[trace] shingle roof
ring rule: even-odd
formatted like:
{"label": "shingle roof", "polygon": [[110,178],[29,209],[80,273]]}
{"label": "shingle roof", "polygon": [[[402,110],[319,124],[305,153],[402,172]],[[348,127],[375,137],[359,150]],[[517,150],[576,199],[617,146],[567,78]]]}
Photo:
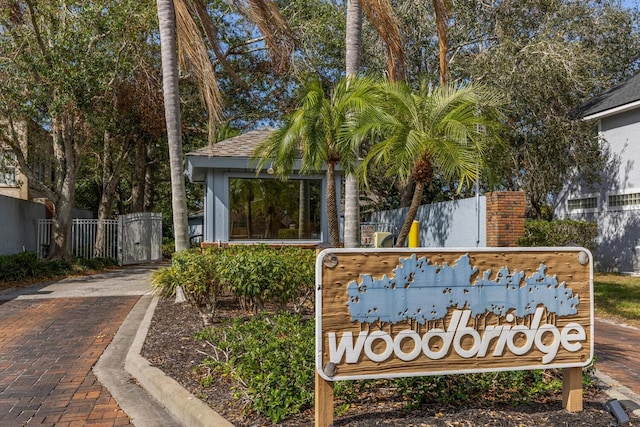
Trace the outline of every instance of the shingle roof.
{"label": "shingle roof", "polygon": [[640,74],[637,75],[618,85],[610,89],[598,96],[591,99],[580,107],[580,115],[584,117],[600,113],[638,101],[640,101]]}
{"label": "shingle roof", "polygon": [[244,158],[253,158],[253,152],[258,144],[265,140],[274,130],[270,128],[263,128],[256,130],[250,131],[241,135],[224,140],[212,145],[201,148],[186,155],[190,156],[215,157]]}

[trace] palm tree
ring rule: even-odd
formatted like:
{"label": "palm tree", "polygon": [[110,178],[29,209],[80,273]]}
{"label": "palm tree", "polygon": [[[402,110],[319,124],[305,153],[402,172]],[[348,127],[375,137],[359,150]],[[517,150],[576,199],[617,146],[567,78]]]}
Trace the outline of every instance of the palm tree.
{"label": "palm tree", "polygon": [[[376,1],[348,0],[346,14],[346,50],[345,54],[346,72],[347,77],[358,75],[361,61],[362,31],[362,11],[364,11],[378,34],[383,40],[387,48],[387,62],[389,75],[392,80],[404,78],[404,51],[400,39],[398,25],[393,14],[391,5],[388,0]],[[344,247],[359,247],[359,181],[353,174],[347,174],[345,182],[345,211],[344,234]]]}
{"label": "palm tree", "polygon": [[157,3],[161,44],[161,54],[163,74],[163,86],[165,109],[165,114],[169,152],[171,177],[173,221],[174,229],[175,247],[176,253],[189,248],[188,220],[187,201],[182,162],[181,118],[178,91],[178,65],[177,61],[176,20],[173,0],[158,0]]}
{"label": "palm tree", "polygon": [[446,88],[449,80],[449,72],[447,58],[448,47],[447,26],[447,21],[450,16],[451,0],[432,0],[434,11],[438,36],[439,54],[439,59],[440,81],[441,87]]}
{"label": "palm tree", "polygon": [[[348,0],[347,4],[346,21],[346,50],[345,55],[346,73],[347,77],[358,76],[361,58],[362,30],[362,14],[360,0]],[[345,248],[359,247],[359,194],[358,181],[355,175],[349,174],[345,179],[344,245]]]}
{"label": "palm tree", "polygon": [[438,87],[430,91],[425,85],[415,94],[406,84],[398,82],[385,84],[386,99],[382,106],[385,110],[385,115],[361,114],[357,134],[371,134],[378,139],[362,163],[360,172],[366,177],[367,169],[374,164],[385,166],[389,176],[395,176],[404,183],[413,178],[415,185],[412,201],[396,243],[397,248],[403,246],[421,201],[425,183],[429,182],[436,173],[448,180],[458,180],[458,190],[473,183],[483,165],[484,154],[490,145],[499,142],[498,133],[502,125],[502,106],[505,102],[501,95],[484,87],[474,85]]}
{"label": "palm tree", "polygon": [[357,163],[357,156],[355,148],[357,140],[351,138],[349,126],[359,112],[372,105],[378,105],[375,101],[379,95],[378,85],[374,80],[364,77],[345,77],[339,81],[327,96],[322,83],[318,78],[312,78],[302,84],[295,111],[273,135],[255,149],[254,155],[258,160],[257,171],[271,164],[277,177],[284,180],[292,171],[296,160],[301,159],[301,173],[310,173],[322,170],[326,164],[326,195],[330,242],[333,247],[338,246],[340,242],[337,199],[335,181],[335,169],[338,163],[346,175],[354,173]]}
{"label": "palm tree", "polygon": [[[188,217],[182,159],[181,123],[178,84],[177,39],[180,39],[180,50],[182,62],[188,65],[196,78],[201,97],[209,112],[209,140],[213,143],[216,126],[222,107],[217,82],[203,37],[193,17],[197,16],[215,53],[225,68],[229,68],[228,62],[221,56],[215,36],[215,28],[201,0],[158,0],[157,4],[161,44],[161,51],[163,78],[163,89],[171,174],[173,220],[175,243],[175,250],[180,251],[189,248]],[[264,37],[277,69],[283,70],[287,68],[289,56],[293,50],[293,44],[288,27],[277,7],[271,0],[247,1],[240,10],[257,24]]]}

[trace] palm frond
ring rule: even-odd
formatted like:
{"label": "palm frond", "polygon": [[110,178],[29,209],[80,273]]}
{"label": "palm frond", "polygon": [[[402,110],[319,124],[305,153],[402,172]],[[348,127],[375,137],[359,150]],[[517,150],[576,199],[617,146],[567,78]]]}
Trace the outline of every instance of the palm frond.
{"label": "palm frond", "polygon": [[219,42],[217,27],[211,17],[208,13],[205,5],[202,0],[189,0],[189,4],[192,15],[197,16],[198,19],[204,33],[215,56],[225,70],[238,86],[245,88],[249,87],[241,78],[228,60],[226,55],[223,52]]}
{"label": "palm frond", "polygon": [[181,66],[191,71],[198,82],[198,89],[202,100],[206,107],[209,117],[209,142],[213,143],[215,139],[215,128],[220,119],[222,108],[222,102],[216,77],[204,41],[187,5],[185,0],[175,0],[176,30],[180,62]]}
{"label": "palm frond", "polygon": [[287,71],[290,64],[290,59],[296,44],[294,35],[286,20],[283,16],[278,7],[272,0],[229,0],[240,12],[257,25],[260,32],[263,36],[276,71],[280,73]]}
{"label": "palm frond", "polygon": [[399,25],[395,17],[391,3],[387,0],[359,0],[362,8],[378,34],[384,42],[387,50],[387,64],[390,80],[404,80],[406,72],[406,63],[403,44],[400,34]]}

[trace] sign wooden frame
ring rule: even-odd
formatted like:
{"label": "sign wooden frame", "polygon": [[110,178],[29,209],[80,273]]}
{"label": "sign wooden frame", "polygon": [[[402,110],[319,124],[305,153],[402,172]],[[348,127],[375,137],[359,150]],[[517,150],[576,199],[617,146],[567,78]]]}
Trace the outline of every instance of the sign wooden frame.
{"label": "sign wooden frame", "polygon": [[[530,369],[571,368],[588,366],[593,356],[593,273],[591,252],[583,248],[497,248],[327,249],[318,254],[316,268],[316,371],[326,381],[487,372]],[[416,317],[415,305],[407,301],[417,294],[406,295],[404,301],[410,310],[394,322],[387,322],[376,313],[385,307],[373,307],[354,315],[352,307],[363,302],[373,287],[386,287],[386,291],[376,290],[382,295],[403,294],[401,280],[394,281],[394,275],[408,272],[406,263],[415,267],[417,261],[423,269],[432,269],[431,274],[451,274],[469,278],[465,290],[453,289],[453,294],[468,290],[481,283],[507,288],[510,281],[521,288],[519,294],[524,294],[525,282],[529,293],[543,293],[553,287],[566,305],[576,305],[575,314],[560,313],[562,303],[551,309],[552,302],[545,304],[544,313],[536,317],[535,307],[529,307],[526,317],[513,316],[506,327],[504,320],[520,303],[494,308],[495,313],[472,316],[464,310],[468,306],[449,308],[445,316],[438,319]],[[444,345],[447,354],[437,359],[427,357],[428,349],[421,352],[418,348],[429,330],[441,330],[432,340],[444,344],[443,335],[460,340],[452,345]],[[337,351],[329,355],[330,350],[339,348],[348,331],[351,335],[349,345],[343,345],[340,361],[335,360]],[[471,331],[471,325],[479,320],[503,326],[478,326],[478,333]],[[487,338],[487,348],[469,356],[477,347],[482,349],[482,336],[494,333],[492,341]],[[452,293],[450,282],[426,291],[442,291]],[[406,337],[394,340],[393,332],[406,331]],[[506,337],[500,345],[498,328],[503,328]],[[361,351],[352,351],[350,363],[344,361],[351,347]],[[453,319],[457,325],[457,333],[450,325]],[[497,302],[486,300],[488,309]],[[518,329],[528,330],[530,335],[519,333]],[[501,352],[495,349],[499,345],[503,347]],[[525,353],[515,355],[511,350]],[[435,349],[431,354],[441,355]],[[330,343],[329,332],[334,334]]]}

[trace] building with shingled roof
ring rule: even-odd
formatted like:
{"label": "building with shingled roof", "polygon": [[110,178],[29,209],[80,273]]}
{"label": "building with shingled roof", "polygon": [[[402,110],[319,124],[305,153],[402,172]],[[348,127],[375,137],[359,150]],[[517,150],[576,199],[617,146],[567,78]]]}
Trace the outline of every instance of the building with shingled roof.
{"label": "building with shingled roof", "polygon": [[[272,129],[265,128],[251,131],[199,149],[186,155],[187,175],[192,182],[199,182],[204,184],[203,223],[203,244],[215,244],[265,242],[269,243],[319,245],[325,244],[329,241],[326,201],[326,170],[321,170],[314,174],[300,174],[301,161],[295,163],[293,172],[286,181],[276,180],[270,168],[257,172],[257,160],[253,155],[255,148],[271,134]],[[341,172],[336,170],[336,188],[340,188]],[[341,198],[337,193],[338,207]]]}
{"label": "building with shingled roof", "polygon": [[596,125],[604,150],[610,155],[608,167],[602,173],[602,182],[596,185],[586,185],[579,182],[570,183],[562,193],[555,211],[556,217],[598,222],[598,248],[595,254],[596,267],[601,271],[640,272],[640,247],[640,73],[626,81],[589,100],[580,108],[580,115],[583,120],[591,121]]}

